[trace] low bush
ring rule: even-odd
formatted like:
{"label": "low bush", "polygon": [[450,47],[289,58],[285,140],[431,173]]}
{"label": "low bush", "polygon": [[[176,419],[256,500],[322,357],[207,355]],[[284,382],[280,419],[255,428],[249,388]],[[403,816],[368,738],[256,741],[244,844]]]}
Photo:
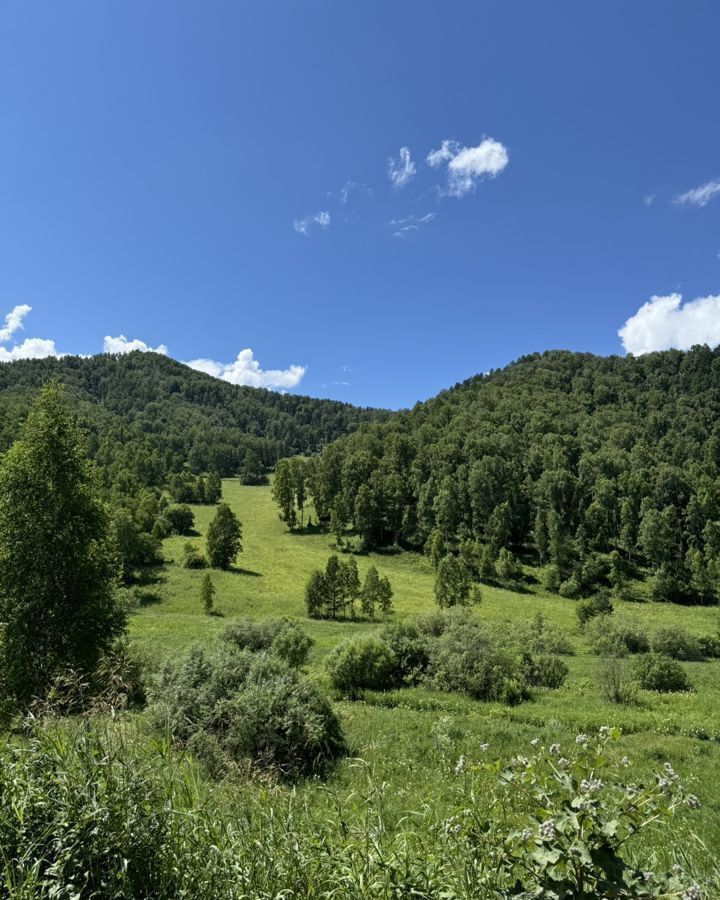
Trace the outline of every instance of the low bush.
{"label": "low bush", "polygon": [[272,618],[256,621],[245,618],[236,621],[226,627],[221,635],[222,639],[229,642],[239,649],[254,652],[266,650],[278,656],[294,668],[298,668],[306,663],[314,640],[294,621],[286,618]]}
{"label": "low bush", "polygon": [[386,690],[398,685],[398,662],[387,643],[374,637],[363,637],[343,642],[336,646],[327,659],[326,668],[333,686],[339,693],[352,699],[359,697],[364,690]]}
{"label": "low bush", "polygon": [[183,567],[190,569],[203,569],[208,567],[208,562],[206,557],[190,542],[186,542],[183,551]]}
{"label": "low bush", "polygon": [[[226,772],[246,769],[248,764],[285,777],[295,777],[315,771],[342,753],[344,745],[339,723],[328,702],[318,688],[277,657],[240,650],[229,642],[222,642],[210,651],[196,645],[183,660],[166,668],[155,688],[151,713],[156,724],[167,727],[176,740],[185,745],[201,730],[214,739],[213,768],[217,768],[218,754],[223,759]],[[209,742],[194,738],[196,747]]]}
{"label": "low bush", "polygon": [[670,692],[682,692],[691,690],[692,686],[685,671],[680,663],[666,656],[662,656],[654,652],[641,657],[636,661],[635,670],[636,676],[641,687],[646,690],[669,693]]}
{"label": "low bush", "polygon": [[574,651],[571,642],[561,630],[549,624],[539,611],[530,622],[517,624],[514,630],[516,637],[516,644],[522,649],[534,654],[555,654],[572,655]]}
{"label": "low bush", "polygon": [[628,654],[635,654],[649,652],[650,644],[646,631],[626,621],[617,621],[614,617],[600,616],[591,621],[588,626],[588,632],[594,652],[600,656],[607,657],[622,657]]}
{"label": "low bush", "polygon": [[687,661],[698,661],[704,659],[704,652],[698,639],[688,633],[685,629],[678,627],[662,629],[656,632],[652,639],[652,650],[656,653],[676,660]]}
{"label": "low bush", "polygon": [[183,505],[172,506],[166,509],[163,515],[169,529],[169,533],[179,535],[188,535],[192,532],[195,522],[193,513],[191,509],[188,505],[182,504]]}
{"label": "low bush", "polygon": [[597,616],[606,616],[612,614],[613,610],[613,605],[608,595],[604,593],[600,593],[593,597],[579,602],[576,609],[576,613],[581,628]]}
{"label": "low bush", "polygon": [[634,704],[638,702],[638,685],[631,673],[625,660],[614,655],[605,660],[599,671],[599,680],[602,694],[606,700],[619,704]]}
{"label": "low bush", "polygon": [[414,624],[393,624],[385,627],[381,634],[381,638],[389,647],[395,659],[396,671],[396,681],[410,685],[419,683],[425,675],[429,667],[431,659],[431,645],[427,636]]}
{"label": "low bush", "polygon": [[530,653],[525,652],[521,659],[521,668],[524,679],[528,685],[535,687],[545,687],[553,689],[559,689],[566,680],[569,670],[565,662],[557,656],[546,655],[533,657]]}
{"label": "low bush", "polygon": [[704,635],[697,638],[699,646],[704,657],[710,659],[720,659],[720,634],[712,634],[710,635]]}

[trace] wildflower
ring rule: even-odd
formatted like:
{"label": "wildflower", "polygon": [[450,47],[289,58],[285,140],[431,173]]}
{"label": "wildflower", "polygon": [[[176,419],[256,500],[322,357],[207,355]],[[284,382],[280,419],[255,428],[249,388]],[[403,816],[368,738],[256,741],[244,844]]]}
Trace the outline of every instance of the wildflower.
{"label": "wildflower", "polygon": [[489,745],[488,743],[483,743],[480,745],[480,749],[483,753],[484,752],[488,749]]}
{"label": "wildflower", "polygon": [[643,879],[647,882],[651,882],[653,881],[655,876],[653,871],[647,871],[643,873]]}
{"label": "wildflower", "polygon": [[604,786],[604,783],[599,779],[588,780],[584,778],[580,785],[580,790],[587,793],[601,790]]}
{"label": "wildflower", "polygon": [[623,756],[621,760],[621,765],[624,767],[629,767],[630,763],[628,758],[627,756]]}
{"label": "wildflower", "polygon": [[699,886],[696,884],[690,887],[684,892],[682,896],[682,900],[700,900],[701,896],[701,891]]}
{"label": "wildflower", "polygon": [[540,838],[548,840],[554,839],[556,832],[555,822],[552,820],[548,820],[540,824],[538,831]]}
{"label": "wildflower", "polygon": [[520,836],[522,841],[527,842],[532,838],[533,834],[532,830],[529,828],[524,828]]}
{"label": "wildflower", "polygon": [[588,736],[583,733],[579,733],[576,737],[575,742],[579,745],[588,743]]}
{"label": "wildflower", "polygon": [[662,790],[664,790],[670,786],[670,782],[666,778],[662,777],[658,777],[658,787]]}
{"label": "wildflower", "polygon": [[454,771],[456,775],[460,775],[465,769],[466,759],[464,755],[461,755],[457,763]]}
{"label": "wildflower", "polygon": [[693,809],[697,809],[700,807],[700,803],[698,799],[695,795],[691,794],[687,796],[685,801],[687,806]]}
{"label": "wildflower", "polygon": [[677,781],[679,776],[677,775],[672,766],[668,761],[664,765],[664,769],[668,777],[672,781]]}
{"label": "wildflower", "polygon": [[604,725],[600,727],[599,732],[600,737],[605,737],[609,735],[611,730],[609,726]]}
{"label": "wildflower", "polygon": [[561,768],[566,768],[569,764],[569,760],[563,757],[558,760],[558,767]]}
{"label": "wildflower", "polygon": [[680,874],[682,870],[680,865],[676,863],[671,866],[671,870],[672,874],[676,876]]}
{"label": "wildflower", "polygon": [[537,746],[539,742],[539,738],[535,738],[530,741],[531,746],[535,747],[536,746]]}
{"label": "wildflower", "polygon": [[549,753],[552,755],[558,755],[560,752],[560,745],[557,743],[553,743],[549,748]]}

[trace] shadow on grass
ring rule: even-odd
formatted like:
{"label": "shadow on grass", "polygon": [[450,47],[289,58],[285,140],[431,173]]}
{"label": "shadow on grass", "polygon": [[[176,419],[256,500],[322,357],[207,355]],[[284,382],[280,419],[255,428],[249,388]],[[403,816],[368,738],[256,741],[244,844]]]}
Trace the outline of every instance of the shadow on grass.
{"label": "shadow on grass", "polygon": [[252,570],[236,566],[231,566],[227,571],[233,574],[242,576],[251,577],[263,577],[262,573]]}
{"label": "shadow on grass", "polygon": [[142,587],[164,583],[167,577],[164,571],[164,564],[140,567],[133,571],[129,584],[135,586]]}

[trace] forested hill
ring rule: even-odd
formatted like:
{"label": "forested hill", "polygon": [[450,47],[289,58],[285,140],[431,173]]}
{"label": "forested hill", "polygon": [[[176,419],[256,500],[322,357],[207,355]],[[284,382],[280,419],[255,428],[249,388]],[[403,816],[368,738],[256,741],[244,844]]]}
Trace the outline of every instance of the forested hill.
{"label": "forested hill", "polygon": [[582,593],[608,580],[622,581],[622,567],[647,566],[656,576],[652,587],[658,597],[716,600],[720,586],[720,353],[701,346],[686,353],[671,351],[639,357],[604,357],[556,351],[522,358],[504,369],[471,379],[380,424],[370,425],[326,448],[308,480],[317,506],[336,528],[355,527],[368,546],[393,543],[428,549],[436,560],[448,552],[462,554],[471,566],[491,570],[502,550],[531,554],[553,567],[549,579],[563,584],[567,595]]}
{"label": "forested hill", "polygon": [[89,452],[103,468],[109,480],[123,480],[129,472],[141,485],[161,485],[169,473],[181,471],[187,466],[195,472],[215,471],[222,475],[236,474],[245,464],[272,466],[279,457],[314,452],[325,444],[354,430],[359,424],[389,416],[383,411],[357,408],[343,403],[232,385],[193,370],[169,358],[157,354],[136,352],[121,356],[65,357],[60,359],[24,360],[0,365],[0,453],[13,441],[40,386],[55,378],[63,384],[70,402],[79,410],[82,424],[89,430]]}

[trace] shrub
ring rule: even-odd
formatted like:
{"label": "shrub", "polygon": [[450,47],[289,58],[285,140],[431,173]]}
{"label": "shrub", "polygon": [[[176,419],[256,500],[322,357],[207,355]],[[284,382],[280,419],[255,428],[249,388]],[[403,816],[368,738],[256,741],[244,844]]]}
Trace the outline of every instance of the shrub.
{"label": "shrub", "polygon": [[600,685],[603,696],[608,701],[620,704],[631,704],[636,703],[638,698],[637,685],[628,669],[626,662],[615,655],[605,661],[600,670],[599,677]]}
{"label": "shrub", "polygon": [[335,647],[328,658],[326,666],[333,687],[342,694],[351,698],[356,698],[365,690],[385,690],[397,685],[397,661],[386,642],[373,637],[364,637],[343,642]]}
{"label": "shrub", "polygon": [[529,653],[524,653],[521,660],[521,667],[524,679],[529,686],[545,687],[553,689],[557,689],[561,687],[567,677],[569,670],[565,662],[558,657],[546,655],[534,657]]}
{"label": "shrub", "polygon": [[190,542],[186,542],[183,549],[183,567],[190,569],[202,569],[208,567],[208,562],[205,556]]}
{"label": "shrub", "polygon": [[475,699],[516,703],[528,696],[527,686],[519,664],[506,646],[478,621],[468,616],[451,620],[438,640],[432,663],[434,682],[438,689],[466,693]]}
{"label": "shrub", "polygon": [[574,651],[571,642],[561,630],[549,624],[542,614],[538,612],[530,623],[519,623],[515,628],[516,643],[520,648],[534,654],[557,654],[572,655]]}
{"label": "shrub", "polygon": [[601,616],[590,622],[588,630],[594,652],[600,656],[609,657],[622,657],[628,654],[645,653],[650,649],[649,641],[646,632],[642,629],[627,622],[620,622],[605,616]]}
{"label": "shrub", "polygon": [[720,658],[720,635],[715,634],[713,635],[704,635],[697,638],[698,643],[704,657],[710,659],[716,659]]}
{"label": "shrub", "polygon": [[184,504],[170,507],[164,511],[164,518],[167,523],[170,532],[178,535],[187,535],[191,533],[195,525],[194,515],[191,509],[188,505]]}
{"label": "shrub", "polygon": [[540,576],[540,584],[545,591],[552,593],[558,593],[561,583],[560,572],[558,566],[554,564],[550,564],[543,569]]}
{"label": "shrub", "polygon": [[422,633],[418,626],[413,624],[393,624],[386,627],[382,633],[382,639],[389,647],[395,659],[396,671],[396,681],[408,684],[416,684],[422,680],[430,665],[431,653],[430,643],[426,635]]}
{"label": "shrub", "polygon": [[508,548],[501,548],[495,565],[497,576],[503,581],[513,583],[521,581],[523,576],[523,569],[521,564]]}
{"label": "shrub", "polygon": [[576,609],[576,613],[581,627],[583,627],[595,617],[600,615],[604,616],[612,614],[613,610],[613,606],[607,594],[601,593],[592,598],[579,602]]}
{"label": "shrub", "polygon": [[559,587],[558,592],[561,596],[567,599],[577,599],[581,593],[581,587],[577,578],[574,575],[561,583]]}
{"label": "shrub", "polygon": [[295,621],[283,618],[271,618],[259,621],[255,621],[245,618],[236,621],[226,627],[221,635],[222,639],[231,643],[238,649],[256,652],[267,650],[278,656],[293,668],[298,668],[306,662],[311,648],[314,642],[300,627]]}
{"label": "shrub", "polygon": [[685,671],[680,663],[668,657],[652,653],[639,658],[636,662],[635,671],[641,687],[646,690],[661,692],[680,692],[692,690],[692,686]]}
{"label": "shrub", "polygon": [[[227,771],[251,765],[287,777],[295,777],[312,772],[344,752],[344,743],[338,721],[329,704],[318,688],[277,657],[241,651],[228,642],[222,642],[210,651],[196,645],[180,662],[166,668],[156,688],[151,713],[156,724],[166,724],[175,739],[186,745],[197,732],[203,731],[215,739]],[[204,739],[195,738],[195,745],[202,746]]]}
{"label": "shrub", "polygon": [[703,660],[704,656],[700,641],[682,628],[665,628],[656,632],[652,639],[652,648],[655,653],[669,657],[676,660],[689,661]]}

